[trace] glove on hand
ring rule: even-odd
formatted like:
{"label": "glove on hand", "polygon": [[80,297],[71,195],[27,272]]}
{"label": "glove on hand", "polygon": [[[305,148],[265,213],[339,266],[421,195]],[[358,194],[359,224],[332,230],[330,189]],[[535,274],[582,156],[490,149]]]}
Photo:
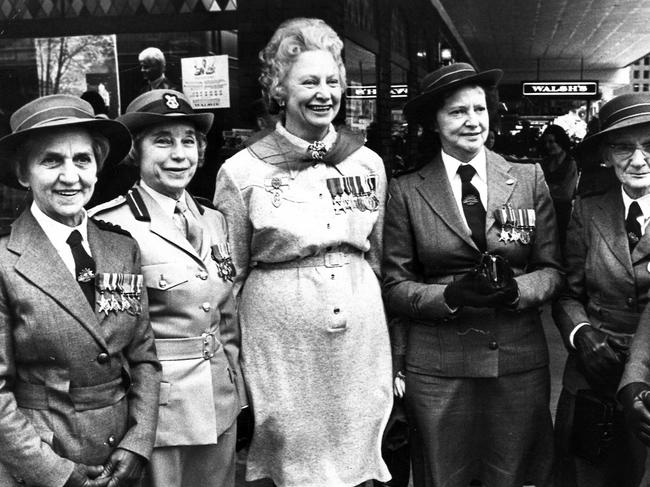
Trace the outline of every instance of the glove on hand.
{"label": "glove on hand", "polygon": [[648,408],[650,407],[650,390],[647,384],[641,383],[632,383],[624,387],[619,394],[619,400],[623,406],[625,418],[628,429],[636,435],[639,440],[647,446],[650,446],[650,412]]}
{"label": "glove on hand", "polygon": [[605,388],[611,392],[615,389],[622,374],[625,362],[625,355],[620,345],[616,343],[614,338],[610,337],[608,334],[589,325],[579,328],[574,337],[574,341],[581,367],[586,379],[593,388],[601,391]]}
{"label": "glove on hand", "polygon": [[495,291],[486,286],[484,281],[476,271],[470,271],[459,279],[447,285],[443,293],[447,305],[452,308],[457,308],[461,306],[484,307],[493,307],[496,303]]}
{"label": "glove on hand", "polygon": [[518,285],[514,277],[514,273],[507,260],[500,256],[484,253],[481,258],[477,271],[485,287],[486,293],[490,292],[494,294],[494,307],[512,307],[516,306],[519,295]]}
{"label": "glove on hand", "polygon": [[75,464],[72,474],[64,485],[64,487],[107,487],[109,480],[108,478],[98,478],[103,469],[102,466],[87,466],[83,464]]}
{"label": "glove on hand", "polygon": [[146,460],[142,457],[130,451],[118,447],[111,455],[105,464],[101,476],[109,479],[107,487],[129,486],[135,483],[141,477]]}

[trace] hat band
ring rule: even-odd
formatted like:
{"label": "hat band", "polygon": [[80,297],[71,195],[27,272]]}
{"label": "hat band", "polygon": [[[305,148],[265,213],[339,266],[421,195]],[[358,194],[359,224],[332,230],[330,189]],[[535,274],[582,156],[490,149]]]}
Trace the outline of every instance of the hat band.
{"label": "hat band", "polygon": [[160,100],[154,101],[132,111],[131,113],[143,112],[152,113],[157,113],[162,115],[179,113],[185,115],[189,115],[194,114],[192,107],[184,100],[179,97],[173,97],[179,105],[176,107],[171,107],[166,103]]}
{"label": "hat band", "polygon": [[[463,69],[448,73],[436,79],[435,82],[424,89],[423,92],[427,92],[438,88],[439,85],[445,83],[445,84],[452,83],[456,81],[461,80],[469,76],[463,73],[470,73],[470,76],[477,75],[476,71],[469,69]],[[455,79],[446,80],[451,76],[455,76]]]}
{"label": "hat band", "polygon": [[80,108],[68,106],[57,106],[53,107],[49,107],[41,111],[39,111],[27,117],[12,130],[15,132],[36,126],[40,126],[52,121],[70,118],[76,119],[80,118],[87,119],[94,119],[94,115]]}
{"label": "hat band", "polygon": [[[603,121],[603,127],[606,128],[614,124],[632,117],[641,115],[650,114],[650,103],[640,103],[634,105],[625,107],[615,111],[607,117],[607,119]],[[633,111],[633,113],[625,113],[625,112]]]}

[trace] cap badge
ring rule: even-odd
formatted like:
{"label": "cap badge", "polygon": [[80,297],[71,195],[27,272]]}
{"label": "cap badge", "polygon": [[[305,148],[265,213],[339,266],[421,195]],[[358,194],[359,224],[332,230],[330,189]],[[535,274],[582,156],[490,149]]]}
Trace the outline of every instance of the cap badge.
{"label": "cap badge", "polygon": [[165,101],[166,106],[171,109],[175,110],[179,108],[180,104],[176,95],[170,94],[164,94],[163,97]]}

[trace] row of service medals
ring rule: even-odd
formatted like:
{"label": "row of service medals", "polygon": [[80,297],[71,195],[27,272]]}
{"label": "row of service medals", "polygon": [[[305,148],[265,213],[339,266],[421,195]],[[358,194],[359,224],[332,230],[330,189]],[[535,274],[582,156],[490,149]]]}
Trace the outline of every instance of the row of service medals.
{"label": "row of service medals", "polygon": [[357,210],[364,211],[377,211],[379,205],[379,201],[376,195],[376,176],[370,176],[364,177],[358,176],[349,176],[349,177],[327,178],[326,183],[331,196],[334,208],[335,214],[341,214],[347,211]]}
{"label": "row of service medals", "polygon": [[503,241],[505,243],[518,242],[524,245],[529,245],[535,232],[536,214],[534,209],[513,208],[507,204],[495,211],[495,217],[501,226],[499,237],[499,241]]}
{"label": "row of service medals", "polygon": [[141,299],[143,283],[143,274],[106,273],[98,273],[95,279],[95,283],[100,295],[98,303],[98,311],[103,312],[107,315],[111,312],[125,312],[134,316],[140,314],[142,310]]}

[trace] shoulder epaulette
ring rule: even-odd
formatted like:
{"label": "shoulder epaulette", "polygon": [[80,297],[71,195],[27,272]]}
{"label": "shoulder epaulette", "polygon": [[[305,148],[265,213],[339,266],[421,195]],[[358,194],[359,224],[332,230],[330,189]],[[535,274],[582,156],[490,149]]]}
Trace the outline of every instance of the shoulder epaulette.
{"label": "shoulder epaulette", "polygon": [[136,220],[143,221],[152,221],[143,199],[138,190],[132,187],[127,193],[125,197],[126,201],[130,208]]}
{"label": "shoulder epaulette", "polygon": [[93,217],[91,219],[94,224],[99,228],[103,230],[110,231],[124,235],[133,238],[129,232],[118,225]]}
{"label": "shoulder epaulette", "polygon": [[119,196],[115,198],[106,202],[100,204],[88,210],[88,214],[91,218],[95,216],[102,212],[116,208],[127,202],[124,196]]}

